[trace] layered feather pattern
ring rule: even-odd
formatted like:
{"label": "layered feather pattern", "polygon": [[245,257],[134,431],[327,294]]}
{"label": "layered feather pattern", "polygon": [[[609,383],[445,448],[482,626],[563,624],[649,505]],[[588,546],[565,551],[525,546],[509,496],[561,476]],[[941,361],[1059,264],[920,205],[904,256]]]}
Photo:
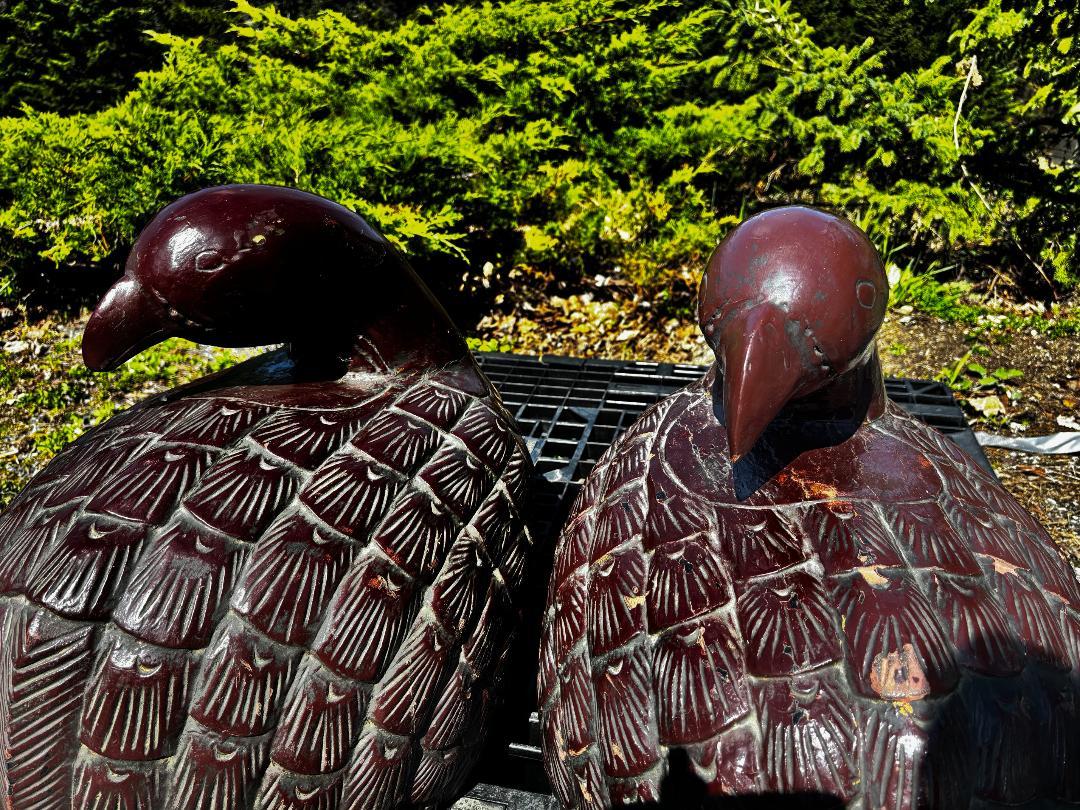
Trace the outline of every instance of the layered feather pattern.
{"label": "layered feather pattern", "polygon": [[478,753],[509,641],[530,541],[520,516],[529,458],[509,418],[469,366],[452,367],[423,376],[388,375],[334,397],[321,390],[317,407],[302,407],[303,384],[290,386],[279,405],[263,394],[251,402],[236,388],[147,403],[90,432],[55,459],[0,519],[0,805],[27,810],[86,807],[113,810],[283,808],[311,810],[437,805],[459,788]]}
{"label": "layered feather pattern", "polygon": [[[696,384],[654,406],[604,454],[586,481],[556,548],[540,655],[539,694],[546,765],[554,791],[564,807],[589,808],[664,800],[680,805],[672,786],[689,778],[704,793],[782,793],[854,808],[975,808],[1040,801],[1054,807],[1079,800],[1080,593],[1076,579],[1038,525],[999,485],[949,442],[892,406],[844,442],[806,451],[737,495],[723,427],[716,421],[708,382]],[[850,459],[873,467],[874,491],[861,490]]]}

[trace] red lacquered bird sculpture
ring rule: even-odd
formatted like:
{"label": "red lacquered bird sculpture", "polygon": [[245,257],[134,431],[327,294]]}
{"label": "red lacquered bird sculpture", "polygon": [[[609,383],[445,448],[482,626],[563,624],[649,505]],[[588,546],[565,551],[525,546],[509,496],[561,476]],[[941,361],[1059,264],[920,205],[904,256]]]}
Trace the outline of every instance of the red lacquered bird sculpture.
{"label": "red lacquered bird sculpture", "polygon": [[515,428],[442,309],[384,238],[349,210],[311,194],[278,187],[234,186],[199,191],[165,208],[138,238],[123,277],[107,294],[87,324],[82,350],[90,368],[109,369],[171,334],[222,346],[284,343],[288,346],[138,405],[82,436],[41,472],[0,517],[0,806],[14,810],[57,808],[116,810],[189,810],[381,808],[436,805],[455,795],[476,756],[506,655],[528,542],[518,513],[529,460]]}
{"label": "red lacquered bird sculpture", "polygon": [[887,402],[874,341],[889,294],[880,259],[862,232],[838,218],[805,208],[783,208],[758,215],[737,228],[713,255],[700,287],[698,319],[718,360],[704,379],[654,406],[608,451],[586,482],[558,544],[543,635],[539,690],[547,769],[558,798],[566,807],[598,807],[656,801],[686,803],[688,795],[769,794],[766,806],[842,806],[864,808],[1051,806],[1080,802],[1080,586],[1043,529],[1000,485],[947,440]]}

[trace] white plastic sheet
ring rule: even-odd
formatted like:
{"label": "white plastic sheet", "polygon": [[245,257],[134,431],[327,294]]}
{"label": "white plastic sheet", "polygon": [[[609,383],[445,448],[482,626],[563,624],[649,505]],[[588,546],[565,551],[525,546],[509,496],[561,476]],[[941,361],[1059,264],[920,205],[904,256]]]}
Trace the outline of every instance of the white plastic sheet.
{"label": "white plastic sheet", "polygon": [[1080,431],[1069,431],[1034,437],[1008,437],[982,432],[975,432],[976,439],[983,447],[996,447],[1038,454],[1057,455],[1080,453]]}

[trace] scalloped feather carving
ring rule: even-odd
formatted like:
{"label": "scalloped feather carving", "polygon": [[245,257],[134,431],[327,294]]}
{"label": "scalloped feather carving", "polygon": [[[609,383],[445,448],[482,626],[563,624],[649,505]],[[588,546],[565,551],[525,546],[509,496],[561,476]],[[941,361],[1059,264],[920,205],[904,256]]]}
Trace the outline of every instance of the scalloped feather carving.
{"label": "scalloped feather carving", "polygon": [[246,806],[256,787],[259,776],[266,765],[269,743],[268,738],[222,738],[206,733],[187,735],[183,746],[177,754],[168,810],[230,810]]}
{"label": "scalloped feather carving", "polygon": [[592,541],[592,512],[576,515],[564,525],[556,548],[554,564],[549,588],[553,592],[575,571],[588,564]]}
{"label": "scalloped feather carving", "polygon": [[642,485],[623,490],[605,501],[596,514],[590,551],[593,564],[616,548],[640,537],[642,525],[649,508],[646,490]]}
{"label": "scalloped feather carving", "polygon": [[710,547],[705,536],[698,535],[666,543],[656,548],[651,558],[647,591],[648,625],[655,632],[690,619],[725,605],[732,599],[734,594],[729,575],[720,562],[720,555]]}
{"label": "scalloped feather carving", "polygon": [[74,764],[71,807],[95,810],[155,810],[155,801],[159,792],[160,776],[164,769],[161,763],[149,766],[109,761],[89,751],[83,751]]}
{"label": "scalloped feather carving", "polygon": [[795,677],[760,682],[753,690],[763,737],[763,764],[771,782],[784,792],[814,791],[849,800],[855,795],[860,780],[858,722],[843,675],[835,667],[818,672]]}
{"label": "scalloped feather carving", "polygon": [[983,582],[940,575],[935,575],[929,579],[929,599],[937,610],[943,628],[953,643],[959,664],[981,673],[996,676],[1016,675],[1021,671],[1025,663],[1023,649],[1000,604],[987,593]]}
{"label": "scalloped feather carving", "polygon": [[886,505],[882,508],[899,542],[906,552],[913,567],[937,568],[949,573],[960,575],[977,576],[981,571],[968,545],[949,524],[941,507],[936,501],[927,503]]}
{"label": "scalloped feather carving", "polygon": [[565,661],[574,647],[586,636],[586,608],[588,601],[588,586],[586,578],[581,574],[565,580],[555,593],[552,601],[554,608],[554,621],[551,631],[554,641],[554,653],[557,661]]}
{"label": "scalloped feather carving", "polygon": [[206,471],[212,458],[211,453],[205,450],[178,445],[155,448],[137,457],[108,479],[90,500],[86,507],[88,511],[114,516],[134,521],[157,524],[163,522],[172,511],[181,495]]}
{"label": "scalloped feather carving", "polygon": [[937,614],[911,581],[901,576],[868,572],[836,586],[835,597],[849,647],[856,688],[865,696],[891,700],[916,700],[950,691],[955,685],[959,676],[951,644],[937,620]]}
{"label": "scalloped feather carving", "polygon": [[435,702],[429,727],[422,739],[422,744],[425,750],[447,749],[461,745],[470,731],[469,727],[477,714],[482,700],[482,690],[470,672],[468,667],[460,663],[445,684]]}
{"label": "scalloped feather carving", "polygon": [[439,445],[440,435],[437,430],[425,423],[394,411],[386,411],[375,417],[353,441],[354,446],[362,446],[363,450],[384,465],[404,475],[410,475],[425,462]]}
{"label": "scalloped feather carving", "polygon": [[271,408],[226,400],[201,401],[183,418],[165,425],[160,440],[164,442],[190,443],[222,448],[234,443],[271,412]]}
{"label": "scalloped feather carving", "polygon": [[1070,670],[1069,654],[1060,631],[1058,616],[1043,593],[1017,571],[1003,574],[989,574],[996,582],[1001,600],[1007,613],[1016,625],[1027,653],[1035,659],[1056,669]]}
{"label": "scalloped feather carving", "polygon": [[821,582],[803,571],[786,576],[747,584],[737,600],[737,615],[745,639],[747,667],[750,673],[760,676],[790,675],[817,668],[841,658],[841,648],[833,608]]}
{"label": "scalloped feather carving", "polygon": [[340,773],[328,778],[316,779],[309,776],[294,774],[271,763],[267,770],[254,805],[255,810],[339,810],[345,773]]}
{"label": "scalloped feather carving", "polygon": [[202,680],[199,693],[194,696],[190,708],[191,716],[209,729],[231,737],[254,737],[272,730],[288,684],[293,678],[296,668],[298,653],[263,640],[247,628],[236,618],[230,616],[220,626],[214,640],[206,651],[202,667]]}
{"label": "scalloped feather carving", "polygon": [[26,586],[27,594],[35,601],[64,616],[82,619],[99,619],[107,618],[131,570],[142,543],[146,530],[141,526],[115,522],[92,515],[83,515],[49,550],[40,562]]}
{"label": "scalloped feather carving", "polygon": [[647,645],[639,645],[621,654],[610,658],[593,672],[596,700],[596,720],[599,748],[605,771],[609,776],[626,777],[639,775],[650,769],[658,760],[661,754],[657,741],[656,717],[651,687],[651,656]]}
{"label": "scalloped feather carving", "polygon": [[304,413],[281,411],[264,420],[249,436],[251,441],[264,448],[270,453],[300,467],[314,469],[356,433],[368,414],[368,408],[332,412],[321,411]]}
{"label": "scalloped feather carving", "polygon": [[1010,566],[1026,569],[1030,564],[1021,547],[1011,542],[1008,535],[986,509],[975,507],[947,498],[942,501],[943,510],[950,523],[961,537],[966,539],[973,551],[1003,562]]}
{"label": "scalloped feather carving", "polygon": [[206,646],[213,632],[214,622],[224,608],[222,604],[247,556],[250,546],[225,540],[204,527],[179,524],[170,527],[150,542],[140,558],[113,616],[115,623],[139,638],[170,648],[197,648]]}
{"label": "scalloped feather carving", "polygon": [[440,501],[421,489],[411,489],[396,501],[374,533],[372,539],[394,563],[413,576],[421,577],[429,581],[437,571],[453,540],[457,529],[457,522],[452,512]]}
{"label": "scalloped feather carving", "polygon": [[406,737],[415,734],[427,720],[432,701],[437,697],[436,688],[442,677],[454,650],[435,625],[421,620],[416,623],[404,642],[372,697],[370,715],[383,729]]}
{"label": "scalloped feather carving", "polygon": [[80,740],[90,749],[112,760],[155,760],[171,755],[185,718],[195,663],[190,653],[165,650],[114,631],[88,683],[82,710]]}
{"label": "scalloped feather carving", "polygon": [[232,596],[231,607],[254,626],[275,640],[291,645],[308,644],[339,581],[349,568],[357,549],[354,544],[343,541],[295,513],[276,520],[257,544]]}
{"label": "scalloped feather carving", "polygon": [[360,558],[342,580],[330,604],[327,615],[313,648],[316,655],[333,670],[349,678],[369,682],[380,678],[412,620],[416,607],[414,600],[414,583],[388,561],[369,552]]}
{"label": "scalloped feather carving", "polygon": [[730,510],[722,513],[719,528],[719,542],[731,561],[733,579],[737,581],[778,571],[804,561],[806,554],[789,517],[775,510]]}
{"label": "scalloped feather carving", "polygon": [[595,741],[593,727],[595,720],[593,702],[593,689],[590,677],[590,667],[584,652],[573,656],[565,665],[559,676],[559,688],[554,709],[553,725],[561,735],[555,754],[559,759],[576,759],[586,752]]}
{"label": "scalloped feather carving", "polygon": [[586,617],[590,651],[593,656],[601,655],[625,644],[645,630],[645,603],[646,569],[644,557],[636,548],[627,550],[603,557],[595,566],[590,580]]}
{"label": "scalloped feather carving", "polygon": [[27,604],[1,614],[4,644],[0,652],[0,708],[6,709],[3,757],[7,772],[0,777],[0,783],[6,782],[7,799],[12,807],[46,810],[68,807],[69,765],[78,751],[77,727],[83,689],[89,675],[92,661],[93,627],[56,618],[45,611],[34,612]]}
{"label": "scalloped feather carving", "polygon": [[72,472],[48,491],[44,492],[43,506],[47,508],[66,505],[74,499],[83,498],[96,491],[101,484],[114,480],[117,472],[136,456],[148,442],[147,437],[141,435],[127,436],[114,442],[102,442],[91,446],[92,451],[82,456],[78,465],[72,465]]}
{"label": "scalloped feather carving", "polygon": [[494,483],[490,473],[480,460],[465,451],[445,443],[425,465],[418,475],[419,479],[426,483],[445,506],[462,519],[467,519],[477,507]]}
{"label": "scalloped feather carving", "polygon": [[475,622],[478,606],[483,596],[492,566],[473,537],[463,531],[452,546],[431,588],[431,607],[443,630],[456,639],[464,638]]}
{"label": "scalloped feather carving", "polygon": [[[353,397],[336,404],[336,386],[316,383],[319,410],[245,402],[238,387],[230,399],[201,396],[122,415],[73,445],[0,519],[0,751],[0,794],[13,793],[15,807],[182,808],[217,810],[251,807],[305,810],[390,806],[410,798],[434,805],[461,785],[490,725],[530,543],[519,516],[530,462],[503,412],[468,368],[438,371],[438,384],[419,376],[399,403],[387,405],[402,389],[394,382],[358,407]],[[41,603],[103,624],[79,625],[56,618]],[[401,739],[379,725],[412,735]]]}
{"label": "scalloped feather carving", "polygon": [[13,591],[24,591],[28,582],[49,550],[65,535],[78,513],[78,503],[72,503],[54,510],[32,512],[33,516],[27,526],[12,528],[6,546],[0,549],[0,592]]}
{"label": "scalloped feather carving", "polygon": [[470,401],[470,397],[461,391],[440,385],[415,386],[395,403],[396,408],[417,416],[438,427],[448,429],[458,420]]}
{"label": "scalloped feather carving", "polygon": [[422,752],[414,777],[409,800],[419,806],[429,806],[440,796],[457,794],[475,756],[474,752],[459,748],[453,748],[445,750],[426,750]]}
{"label": "scalloped feather carving", "polygon": [[337,678],[314,659],[308,658],[302,662],[282,708],[271,750],[271,757],[274,762],[291,771],[304,774],[328,774],[344,767],[359,736],[368,702],[368,686]]}
{"label": "scalloped feather carving", "polygon": [[490,470],[500,470],[506,462],[511,452],[510,432],[507,426],[485,402],[473,402],[453,430],[453,435],[462,441],[471,454],[479,458]]}
{"label": "scalloped feather carving", "polygon": [[708,739],[747,714],[749,710],[743,651],[737,633],[730,620],[720,616],[713,616],[667,631],[659,637],[654,652],[654,693],[665,698],[658,701],[657,713],[659,740],[666,745],[681,745]]}
{"label": "scalloped feather carving", "polygon": [[276,514],[295,495],[299,481],[284,464],[275,463],[247,447],[239,447],[229,452],[213,466],[197,487],[183,500],[186,509],[206,524],[237,539],[249,542],[255,540]]}
{"label": "scalloped feather carving", "polygon": [[648,467],[652,444],[651,436],[629,438],[620,444],[620,452],[613,456],[606,469],[605,492],[609,498],[623,488],[631,485],[644,486],[643,476]]}
{"label": "scalloped feather carving", "polygon": [[826,573],[834,575],[867,566],[895,567],[905,564],[891,532],[871,504],[830,504],[813,512],[818,534],[817,549]]}
{"label": "scalloped feather carving", "polygon": [[354,752],[354,761],[361,767],[350,768],[346,775],[343,802],[343,808],[361,810],[387,810],[401,806],[409,790],[409,781],[415,766],[414,745],[411,741],[390,737],[371,726],[363,735]]}
{"label": "scalloped feather carving", "polygon": [[674,538],[687,538],[698,533],[707,532],[712,526],[711,514],[716,511],[715,506],[702,499],[680,492],[674,491],[674,487],[668,487],[655,476],[650,476],[649,485],[652,501],[642,529],[642,545],[645,550],[652,550]]}
{"label": "scalloped feather carving", "polygon": [[342,533],[350,536],[363,537],[376,525],[402,487],[404,482],[397,474],[367,457],[350,453],[341,453],[333,457],[316,472],[300,491],[299,498],[318,518]]}

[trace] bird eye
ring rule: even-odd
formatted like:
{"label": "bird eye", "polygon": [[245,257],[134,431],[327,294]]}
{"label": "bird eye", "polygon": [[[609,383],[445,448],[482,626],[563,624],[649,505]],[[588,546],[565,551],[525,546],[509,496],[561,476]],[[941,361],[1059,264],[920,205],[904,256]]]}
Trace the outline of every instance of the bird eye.
{"label": "bird eye", "polygon": [[207,250],[199,253],[195,259],[195,266],[196,270],[204,272],[210,272],[218,270],[224,265],[224,261],[220,253],[215,250]]}
{"label": "bird eye", "polygon": [[864,279],[857,282],[856,287],[856,293],[859,304],[865,308],[872,309],[876,301],[877,295],[877,290],[872,281]]}

